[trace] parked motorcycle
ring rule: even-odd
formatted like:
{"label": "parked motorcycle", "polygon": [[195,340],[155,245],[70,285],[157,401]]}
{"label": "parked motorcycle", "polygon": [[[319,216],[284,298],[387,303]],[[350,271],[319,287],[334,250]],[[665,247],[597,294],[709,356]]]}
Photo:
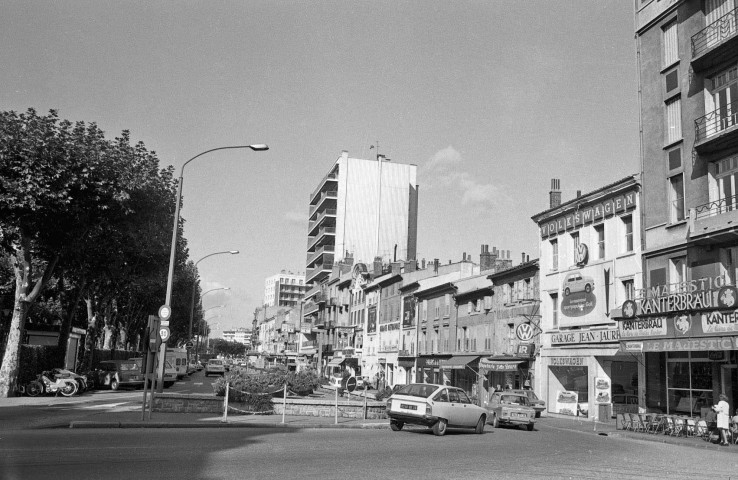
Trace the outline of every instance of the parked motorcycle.
{"label": "parked motorcycle", "polygon": [[53,377],[58,378],[68,378],[73,380],[77,383],[78,389],[78,393],[82,393],[92,388],[89,383],[87,375],[81,375],[66,369],[62,369],[56,368],[52,370]]}
{"label": "parked motorcycle", "polygon": [[64,396],[70,397],[76,393],[78,389],[77,382],[70,378],[55,377],[50,371],[45,371],[38,375],[36,380],[30,382],[25,388],[26,392],[29,396],[37,396],[43,393],[50,394],[56,394],[60,393]]}

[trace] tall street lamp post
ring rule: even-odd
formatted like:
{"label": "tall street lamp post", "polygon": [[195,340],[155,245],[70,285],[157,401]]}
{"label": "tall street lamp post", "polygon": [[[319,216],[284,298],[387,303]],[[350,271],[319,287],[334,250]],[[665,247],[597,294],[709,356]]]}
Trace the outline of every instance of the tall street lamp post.
{"label": "tall street lamp post", "polygon": [[[270,148],[265,144],[253,144],[251,145],[229,146],[216,148],[204,151],[188,160],[182,165],[178,179],[177,194],[175,208],[170,256],[165,299],[164,308],[160,308],[160,314],[166,311],[166,324],[162,324],[161,327],[168,327],[168,320],[171,315],[171,301],[177,238],[178,234],[179,218],[182,190],[184,168],[192,161],[206,154],[219,150],[248,148],[254,151],[265,151]],[[166,347],[166,341],[163,340],[160,347],[159,354],[159,361],[157,375],[158,383],[156,392],[161,393],[163,390],[163,376],[165,363]],[[168,333],[168,328],[164,333]],[[163,328],[159,331],[165,331]]]}
{"label": "tall street lamp post", "polygon": [[[193,332],[193,319],[194,313],[195,299],[197,287],[197,282],[194,282],[192,290],[189,320],[188,340],[191,340]],[[237,250],[231,250],[227,251],[215,252],[202,257],[198,261],[194,263],[195,271],[197,271],[197,265],[205,259],[215,255],[228,254],[234,255],[240,252]],[[230,289],[226,287],[222,287],[220,288],[212,289],[202,294],[201,298],[207,293],[211,291],[223,289],[224,290]]]}

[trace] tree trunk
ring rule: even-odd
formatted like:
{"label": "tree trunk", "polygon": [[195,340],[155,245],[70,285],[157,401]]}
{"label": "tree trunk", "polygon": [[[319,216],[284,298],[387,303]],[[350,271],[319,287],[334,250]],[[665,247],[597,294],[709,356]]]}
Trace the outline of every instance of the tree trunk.
{"label": "tree trunk", "polygon": [[88,371],[92,369],[93,357],[96,341],[96,329],[97,317],[94,313],[93,306],[93,301],[90,294],[85,300],[87,311],[87,317],[88,321],[87,330],[85,341],[85,351],[82,363],[83,368]]}
{"label": "tree trunk", "polygon": [[0,398],[6,398],[15,395],[19,367],[20,347],[25,329],[26,318],[30,305],[35,301],[50,278],[58,260],[58,256],[47,264],[43,275],[33,284],[32,258],[29,238],[23,234],[14,256],[10,257],[16,280],[16,285],[14,299],[14,305],[10,328],[0,371]]}

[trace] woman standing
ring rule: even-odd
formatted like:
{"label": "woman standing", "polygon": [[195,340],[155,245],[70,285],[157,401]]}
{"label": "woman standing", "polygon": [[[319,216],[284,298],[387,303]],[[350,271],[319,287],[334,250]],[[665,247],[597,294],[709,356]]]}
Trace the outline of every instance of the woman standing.
{"label": "woman standing", "polygon": [[721,439],[721,445],[729,446],[728,440],[729,416],[730,410],[727,402],[728,398],[724,393],[719,396],[719,401],[715,408],[717,415],[717,427],[720,433]]}

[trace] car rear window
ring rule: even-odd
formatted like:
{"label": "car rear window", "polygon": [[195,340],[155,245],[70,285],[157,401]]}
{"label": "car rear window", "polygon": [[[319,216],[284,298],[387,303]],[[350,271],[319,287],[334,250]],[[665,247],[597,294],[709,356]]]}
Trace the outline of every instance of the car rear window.
{"label": "car rear window", "polygon": [[209,363],[215,365],[221,365],[224,363],[220,360],[209,360],[208,364]]}
{"label": "car rear window", "polygon": [[434,385],[415,384],[411,384],[403,387],[395,393],[402,395],[415,396],[417,397],[426,398],[430,396],[438,387]]}
{"label": "car rear window", "polygon": [[503,395],[501,399],[502,403],[506,403],[523,405],[527,405],[527,398],[522,396],[516,395]]}
{"label": "car rear window", "polygon": [[128,371],[139,370],[140,366],[139,368],[136,362],[122,362],[120,365],[120,370],[123,371]]}

